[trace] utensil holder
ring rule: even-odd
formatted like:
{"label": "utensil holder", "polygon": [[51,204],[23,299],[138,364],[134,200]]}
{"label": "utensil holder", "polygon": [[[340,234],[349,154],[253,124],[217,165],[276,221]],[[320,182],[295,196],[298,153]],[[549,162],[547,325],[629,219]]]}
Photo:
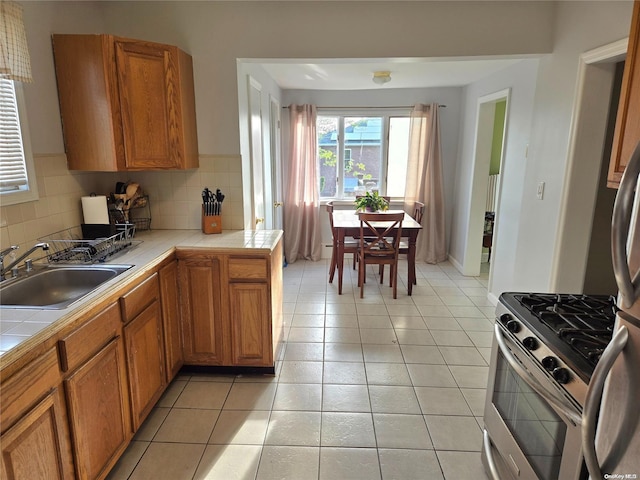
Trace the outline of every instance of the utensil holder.
{"label": "utensil holder", "polygon": [[202,232],[206,234],[217,234],[222,233],[222,224],[221,215],[205,215],[203,206],[202,217]]}

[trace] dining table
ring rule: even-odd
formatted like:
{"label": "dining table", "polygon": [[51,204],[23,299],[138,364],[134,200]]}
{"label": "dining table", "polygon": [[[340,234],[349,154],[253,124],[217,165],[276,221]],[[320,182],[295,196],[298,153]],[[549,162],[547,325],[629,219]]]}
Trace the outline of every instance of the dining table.
{"label": "dining table", "polygon": [[[351,210],[334,210],[333,214],[334,230],[337,246],[338,293],[342,295],[344,248],[344,242],[346,237],[353,237],[358,238],[360,234],[360,221],[358,212]],[[416,240],[422,226],[412,218],[410,214],[405,213],[401,228],[402,228],[401,236],[408,238],[408,256],[407,254],[409,276],[408,281],[408,295],[412,295],[412,288],[416,280],[415,275]],[[382,213],[397,213],[403,210],[388,210]]]}

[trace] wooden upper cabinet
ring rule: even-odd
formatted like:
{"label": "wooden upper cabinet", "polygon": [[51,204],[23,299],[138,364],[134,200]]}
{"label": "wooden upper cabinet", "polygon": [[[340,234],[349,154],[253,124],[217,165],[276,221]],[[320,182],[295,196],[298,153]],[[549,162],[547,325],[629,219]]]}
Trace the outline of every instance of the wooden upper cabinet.
{"label": "wooden upper cabinet", "polygon": [[198,156],[192,59],[188,54],[173,46],[106,35],[57,35],[52,36],[58,91],[68,165],[70,170],[104,171],[181,169],[198,168]]}
{"label": "wooden upper cabinet", "polygon": [[609,168],[607,186],[613,188],[618,187],[626,166],[636,146],[640,140],[640,11],[640,1],[636,0],[634,4],[629,41],[623,76],[620,98],[615,127],[612,152]]}

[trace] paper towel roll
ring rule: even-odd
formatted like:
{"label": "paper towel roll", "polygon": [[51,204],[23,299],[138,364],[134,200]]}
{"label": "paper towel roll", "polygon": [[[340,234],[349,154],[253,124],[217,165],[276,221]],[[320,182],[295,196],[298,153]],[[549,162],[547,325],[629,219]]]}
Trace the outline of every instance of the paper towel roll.
{"label": "paper towel roll", "polygon": [[110,224],[106,196],[85,196],[81,198],[83,214],[85,224]]}

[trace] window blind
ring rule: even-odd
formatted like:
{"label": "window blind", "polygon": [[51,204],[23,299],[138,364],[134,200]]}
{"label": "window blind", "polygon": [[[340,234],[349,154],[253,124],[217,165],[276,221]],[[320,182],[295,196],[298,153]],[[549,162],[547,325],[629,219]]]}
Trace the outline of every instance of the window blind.
{"label": "window blind", "polygon": [[28,186],[27,174],[17,105],[14,84],[12,80],[0,78],[0,190],[13,190]]}

